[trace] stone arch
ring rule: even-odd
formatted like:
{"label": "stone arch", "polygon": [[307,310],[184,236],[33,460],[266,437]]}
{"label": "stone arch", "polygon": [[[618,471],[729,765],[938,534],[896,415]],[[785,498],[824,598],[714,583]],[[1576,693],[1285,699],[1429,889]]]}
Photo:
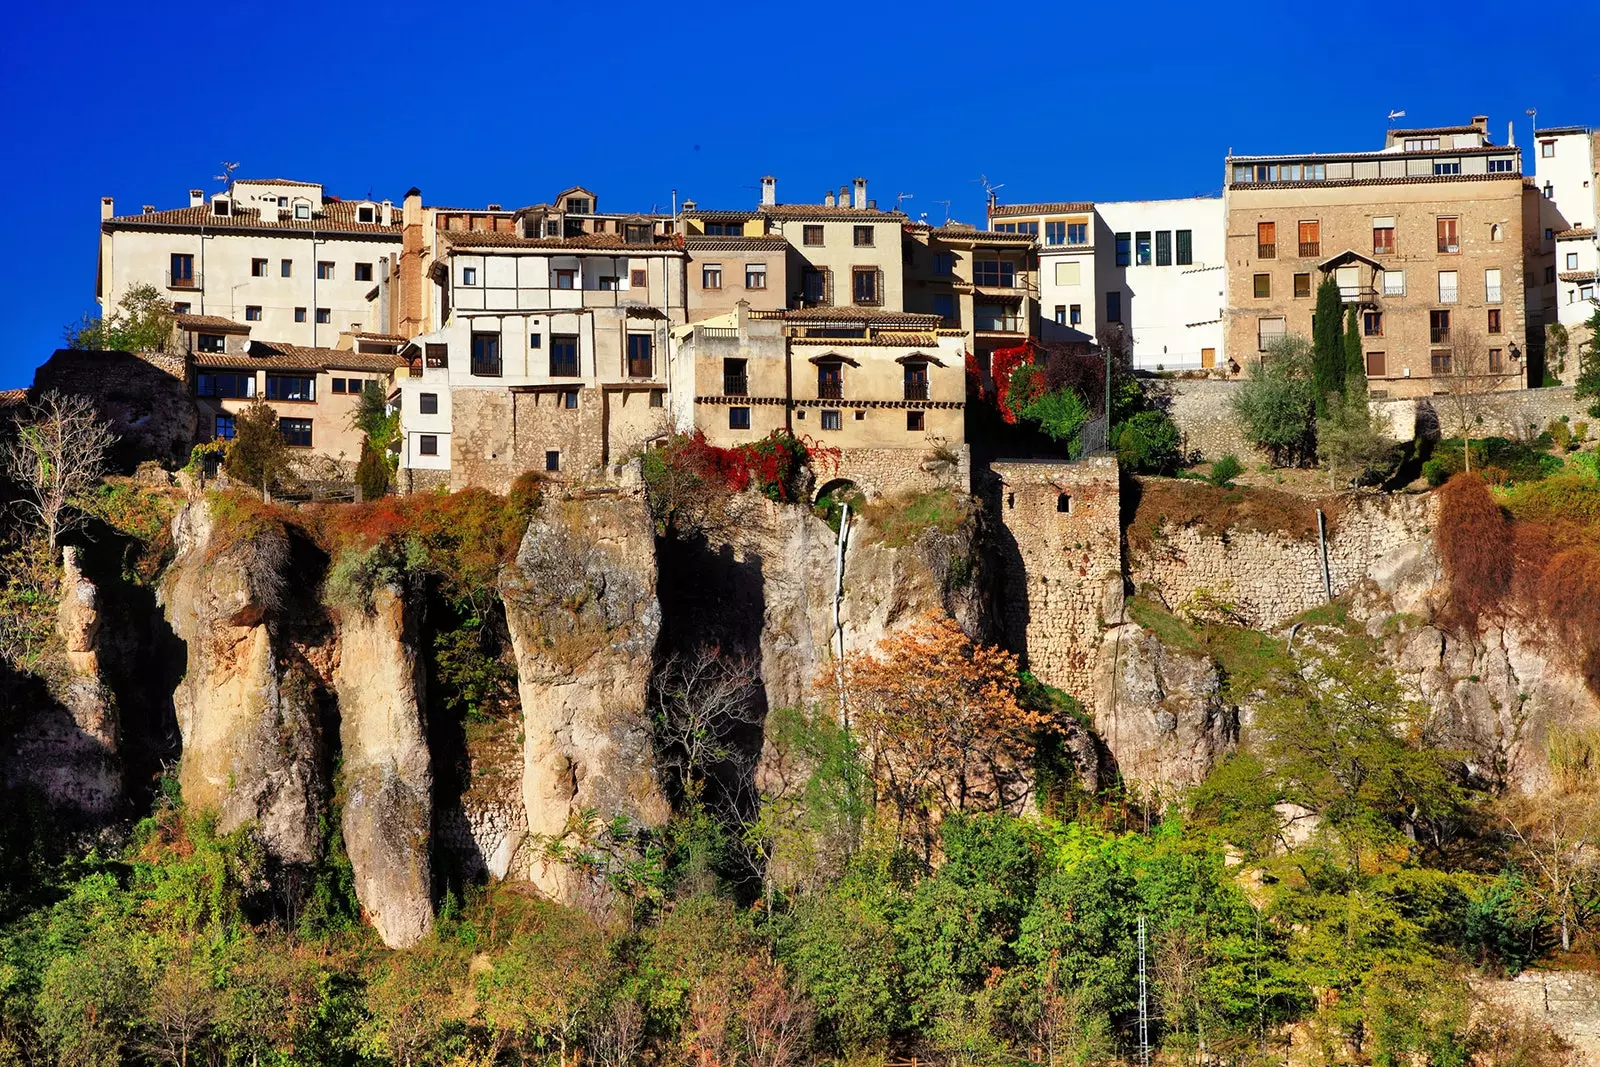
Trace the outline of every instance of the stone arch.
{"label": "stone arch", "polygon": [[861,492],[858,482],[850,477],[839,475],[831,478],[819,486],[815,494],[813,503],[821,503],[831,497],[841,496],[852,491],[857,493]]}

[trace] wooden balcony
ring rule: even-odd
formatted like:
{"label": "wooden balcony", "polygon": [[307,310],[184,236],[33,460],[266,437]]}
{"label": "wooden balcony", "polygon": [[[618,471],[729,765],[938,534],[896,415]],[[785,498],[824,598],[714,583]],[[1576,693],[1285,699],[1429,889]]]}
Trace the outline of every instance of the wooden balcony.
{"label": "wooden balcony", "polygon": [[904,386],[905,400],[925,401],[929,399],[929,383],[925,380],[907,380]]}
{"label": "wooden balcony", "polygon": [[725,374],[723,381],[723,396],[748,396],[748,376],[744,374]]}

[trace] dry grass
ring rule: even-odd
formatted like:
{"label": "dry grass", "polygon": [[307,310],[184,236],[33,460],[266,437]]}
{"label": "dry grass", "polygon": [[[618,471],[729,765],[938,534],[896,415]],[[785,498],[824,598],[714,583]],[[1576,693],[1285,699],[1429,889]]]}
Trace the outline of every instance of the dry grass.
{"label": "dry grass", "polygon": [[1314,540],[1317,536],[1316,513],[1319,507],[1325,512],[1330,536],[1342,510],[1339,497],[1308,497],[1263,487],[1240,487],[1224,489],[1191,479],[1140,478],[1139,502],[1127,532],[1130,549],[1148,549],[1163,526],[1194,527],[1214,536],[1237,531],[1276,533],[1298,540]]}

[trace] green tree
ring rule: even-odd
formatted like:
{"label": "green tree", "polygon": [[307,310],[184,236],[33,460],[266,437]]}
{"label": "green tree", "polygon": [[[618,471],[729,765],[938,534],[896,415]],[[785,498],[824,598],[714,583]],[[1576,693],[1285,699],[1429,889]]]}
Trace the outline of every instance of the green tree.
{"label": "green tree", "polygon": [[1263,358],[1250,367],[1248,380],[1233,398],[1233,410],[1249,440],[1264,451],[1279,465],[1303,465],[1315,457],[1315,414],[1317,407],[1311,345],[1298,335],[1287,335],[1272,342]]}
{"label": "green tree", "polygon": [[279,417],[276,411],[258,396],[251,405],[236,416],[235,436],[228,448],[223,465],[230,477],[241,483],[269,493],[277,491],[293,479],[291,454],[279,428]]}
{"label": "green tree", "polygon": [[1327,274],[1318,289],[1313,327],[1313,376],[1315,387],[1315,408],[1318,416],[1324,415],[1329,397],[1334,394],[1344,395],[1346,375],[1346,356],[1342,334],[1344,310],[1339,287],[1332,274]]}
{"label": "green tree", "polygon": [[1575,381],[1574,396],[1579,399],[1589,399],[1591,403],[1587,410],[1591,417],[1600,418],[1600,305],[1597,305],[1594,313],[1584,326],[1588,331],[1588,339],[1579,346],[1580,369]]}
{"label": "green tree", "polygon": [[84,316],[78,323],[70,325],[64,330],[64,342],[67,348],[83,350],[103,350],[137,352],[167,352],[174,346],[174,322],[172,306],[153,285],[141,284],[128,289],[109,316]]}
{"label": "green tree", "polygon": [[479,1007],[499,1046],[514,1048],[524,1063],[540,1052],[554,1047],[561,1067],[571,1060],[587,1027],[600,1017],[612,968],[603,932],[583,914],[542,901],[532,903],[519,928],[478,981]]}
{"label": "green tree", "polygon": [[1318,459],[1329,472],[1330,484],[1361,483],[1391,456],[1393,444],[1384,432],[1381,424],[1373,418],[1364,387],[1351,389],[1347,396],[1330,396],[1325,415],[1317,420],[1317,439]]}
{"label": "green tree", "polygon": [[1184,463],[1180,432],[1171,418],[1160,410],[1147,410],[1138,412],[1114,426],[1111,442],[1125,468],[1139,473],[1170,474]]}
{"label": "green tree", "polygon": [[1021,419],[1034,423],[1042,433],[1066,447],[1069,455],[1076,455],[1080,450],[1079,436],[1090,418],[1090,409],[1073,389],[1064,386],[1053,389],[1046,388],[1044,368],[1033,364],[1025,364],[1013,370],[1007,390],[1008,403]]}
{"label": "green tree", "polygon": [[1345,385],[1344,394],[1348,398],[1360,397],[1365,400],[1367,394],[1366,370],[1356,306],[1351,305],[1347,310],[1343,336]]}

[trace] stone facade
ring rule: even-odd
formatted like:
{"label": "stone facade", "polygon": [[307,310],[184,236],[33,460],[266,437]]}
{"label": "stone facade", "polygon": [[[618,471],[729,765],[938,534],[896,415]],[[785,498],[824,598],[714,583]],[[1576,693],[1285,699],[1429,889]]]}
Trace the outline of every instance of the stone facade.
{"label": "stone facade", "polygon": [[1094,456],[1078,461],[1009,461],[992,463],[991,507],[999,519],[1005,633],[1010,646],[1021,654],[1024,663],[1041,681],[1063,689],[1090,705],[1102,627],[1122,615],[1121,533],[1119,472],[1115,456]]}
{"label": "stone facade", "polygon": [[651,405],[653,390],[604,389],[596,387],[571,387],[559,389],[514,389],[462,388],[453,390],[454,449],[448,484],[453,490],[476,485],[504,493],[517,475],[530,470],[557,481],[587,481],[601,474],[608,463],[622,460],[649,440],[669,432],[662,408]]}
{"label": "stone facade", "polygon": [[183,355],[94,351],[59,350],[35,372],[33,393],[52,391],[88,397],[118,436],[113,456],[118,467],[129,470],[143,459],[177,464],[186,460],[196,433],[197,414],[190,396],[187,361]]}

